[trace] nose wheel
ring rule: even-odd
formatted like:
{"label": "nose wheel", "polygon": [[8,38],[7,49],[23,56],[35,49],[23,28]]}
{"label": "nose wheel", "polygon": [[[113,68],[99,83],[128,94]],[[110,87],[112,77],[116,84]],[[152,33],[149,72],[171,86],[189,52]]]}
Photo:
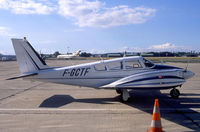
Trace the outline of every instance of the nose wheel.
{"label": "nose wheel", "polygon": [[170,91],[170,96],[173,98],[178,98],[180,95],[180,91],[178,89],[174,88]]}
{"label": "nose wheel", "polygon": [[130,96],[130,95],[127,89],[117,89],[116,92],[120,94],[121,101],[123,102],[127,102],[129,100]]}

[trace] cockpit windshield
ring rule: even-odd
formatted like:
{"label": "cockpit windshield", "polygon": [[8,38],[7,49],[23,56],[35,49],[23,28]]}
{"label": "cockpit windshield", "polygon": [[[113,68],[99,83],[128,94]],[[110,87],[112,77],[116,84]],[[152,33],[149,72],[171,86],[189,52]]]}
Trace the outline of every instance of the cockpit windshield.
{"label": "cockpit windshield", "polygon": [[143,58],[143,62],[146,67],[150,67],[149,68],[154,66],[154,63],[149,60]]}

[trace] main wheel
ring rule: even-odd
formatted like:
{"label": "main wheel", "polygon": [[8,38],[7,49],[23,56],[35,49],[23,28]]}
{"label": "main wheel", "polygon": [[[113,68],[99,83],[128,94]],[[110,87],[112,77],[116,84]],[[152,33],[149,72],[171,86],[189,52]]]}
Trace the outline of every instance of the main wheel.
{"label": "main wheel", "polygon": [[179,90],[174,88],[174,90],[173,88],[170,92],[171,97],[174,98],[178,98],[180,94],[180,91]]}

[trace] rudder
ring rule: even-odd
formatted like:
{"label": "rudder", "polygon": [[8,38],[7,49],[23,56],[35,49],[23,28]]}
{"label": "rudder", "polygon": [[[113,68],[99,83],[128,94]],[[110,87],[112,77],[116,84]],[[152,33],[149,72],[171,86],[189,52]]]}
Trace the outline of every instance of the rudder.
{"label": "rudder", "polygon": [[46,64],[41,58],[39,55],[34,49],[29,42],[25,39],[12,39],[11,38],[13,45],[16,55],[19,67],[20,70],[22,74],[25,74],[36,73],[40,70],[50,68]]}

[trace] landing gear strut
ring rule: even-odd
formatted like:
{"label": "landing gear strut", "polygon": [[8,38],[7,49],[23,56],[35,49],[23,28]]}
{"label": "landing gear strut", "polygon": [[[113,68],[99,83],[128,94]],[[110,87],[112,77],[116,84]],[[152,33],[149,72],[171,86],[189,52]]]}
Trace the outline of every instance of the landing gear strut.
{"label": "landing gear strut", "polygon": [[174,88],[170,91],[170,94],[173,99],[174,98],[178,98],[180,94],[180,91],[178,89]]}
{"label": "landing gear strut", "polygon": [[122,90],[120,89],[116,89],[117,94],[122,94]]}
{"label": "landing gear strut", "polygon": [[129,100],[130,96],[130,95],[127,89],[121,89],[120,91],[121,93],[120,94],[122,102],[127,102]]}

